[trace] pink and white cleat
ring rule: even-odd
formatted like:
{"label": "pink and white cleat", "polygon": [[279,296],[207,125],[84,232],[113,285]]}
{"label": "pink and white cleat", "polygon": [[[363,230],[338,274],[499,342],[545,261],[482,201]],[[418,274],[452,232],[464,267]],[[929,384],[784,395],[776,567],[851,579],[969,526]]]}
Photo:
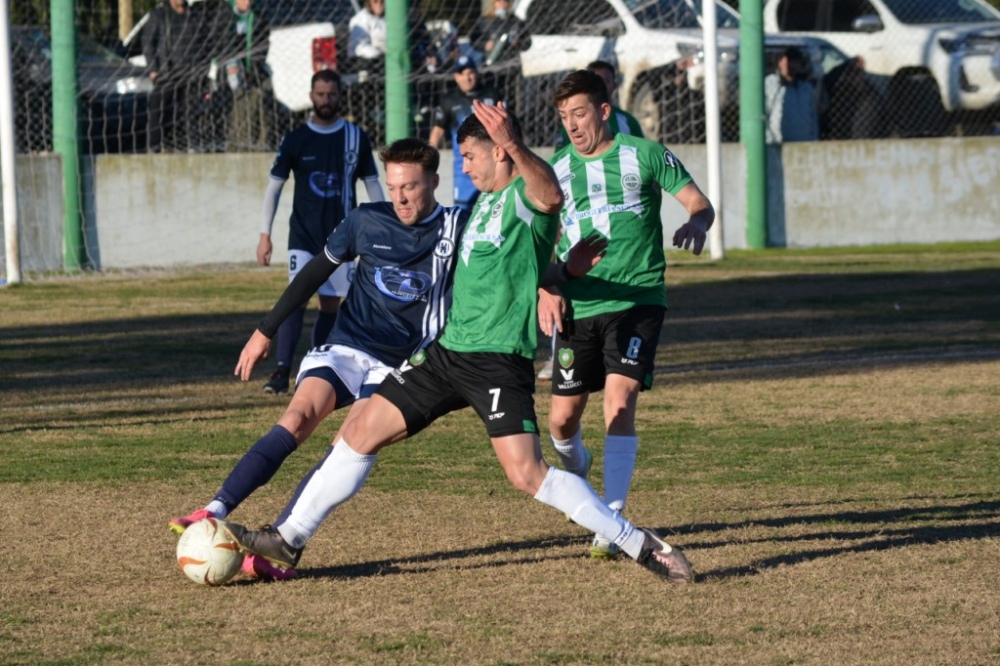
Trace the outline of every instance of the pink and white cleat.
{"label": "pink and white cleat", "polygon": [[249,554],[244,557],[242,569],[247,575],[269,581],[275,580],[278,581],[290,580],[296,577],[298,572],[293,568],[283,569],[272,564],[263,557],[255,554]]}
{"label": "pink and white cleat", "polygon": [[215,518],[215,514],[205,509],[200,509],[184,517],[177,517],[170,520],[168,526],[170,530],[179,536],[192,524],[200,521],[206,518]]}

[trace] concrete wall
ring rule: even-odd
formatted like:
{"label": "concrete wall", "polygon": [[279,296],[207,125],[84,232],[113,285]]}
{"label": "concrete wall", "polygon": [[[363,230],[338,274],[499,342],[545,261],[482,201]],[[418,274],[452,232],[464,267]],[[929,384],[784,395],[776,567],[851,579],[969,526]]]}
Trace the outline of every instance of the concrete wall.
{"label": "concrete wall", "polygon": [[[792,144],[769,149],[769,243],[774,246],[811,247],[1000,239],[1000,138],[986,138]],[[270,154],[190,155],[99,155],[91,168],[84,168],[85,182],[92,181],[92,196],[87,198],[89,224],[86,235],[89,255],[97,267],[108,268],[253,261],[261,222],[262,197],[272,158]],[[62,221],[57,157],[20,158],[18,178],[22,215],[22,266],[27,270],[61,269]],[[745,161],[741,144],[723,145],[723,215],[724,247],[745,248]],[[274,263],[284,263],[293,184],[286,184],[274,226]],[[705,146],[687,145],[674,150],[703,188],[707,189]],[[452,203],[452,152],[443,151],[438,199],[443,203]],[[671,197],[665,197],[662,211],[667,239],[686,218],[683,210]]]}

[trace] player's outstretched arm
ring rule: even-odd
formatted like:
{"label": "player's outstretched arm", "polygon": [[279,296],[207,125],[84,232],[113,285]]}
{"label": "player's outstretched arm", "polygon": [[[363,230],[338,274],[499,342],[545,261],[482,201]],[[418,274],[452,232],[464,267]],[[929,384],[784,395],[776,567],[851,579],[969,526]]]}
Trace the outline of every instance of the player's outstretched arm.
{"label": "player's outstretched arm", "polygon": [[552,214],[558,212],[563,204],[563,195],[554,171],[546,161],[528,149],[514,127],[513,122],[503,102],[499,102],[495,105],[487,105],[478,100],[473,100],[473,110],[486,129],[494,143],[501,147],[511,158],[525,182],[525,196],[542,212]]}
{"label": "player's outstretched arm", "polygon": [[245,345],[240,355],[234,374],[244,381],[249,381],[253,369],[260,360],[268,356],[270,345],[270,339],[258,330],[255,330],[251,337]]}
{"label": "player's outstretched arm", "polygon": [[691,249],[694,255],[698,255],[702,252],[706,239],[707,232],[714,221],[715,213],[711,204],[695,183],[692,182],[684,186],[674,197],[682,204],[689,214],[689,220],[677,230],[673,237],[673,246],[687,250]]}

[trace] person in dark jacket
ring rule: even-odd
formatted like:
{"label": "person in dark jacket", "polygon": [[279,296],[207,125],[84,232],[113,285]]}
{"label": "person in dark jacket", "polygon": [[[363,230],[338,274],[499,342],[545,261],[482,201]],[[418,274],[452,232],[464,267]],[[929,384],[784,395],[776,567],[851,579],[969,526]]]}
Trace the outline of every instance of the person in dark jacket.
{"label": "person in dark jacket", "polygon": [[189,6],[187,0],[166,0],[150,12],[148,23],[143,32],[143,52],[154,88],[149,101],[148,130],[149,134],[148,147],[151,152],[160,152],[167,149],[182,150],[194,150],[200,146],[200,133],[198,129],[199,107],[209,71],[215,41],[210,21],[205,19],[210,13],[202,6]]}

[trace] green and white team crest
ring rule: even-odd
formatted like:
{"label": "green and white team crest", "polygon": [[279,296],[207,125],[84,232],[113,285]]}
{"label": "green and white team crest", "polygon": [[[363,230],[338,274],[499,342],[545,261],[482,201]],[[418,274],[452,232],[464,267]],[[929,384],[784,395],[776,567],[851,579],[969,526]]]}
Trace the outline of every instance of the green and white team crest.
{"label": "green and white team crest", "polygon": [[424,350],[420,350],[412,355],[409,360],[409,364],[412,366],[418,366],[422,364],[426,359],[426,354]]}
{"label": "green and white team crest", "polygon": [[558,359],[559,363],[563,368],[569,368],[573,364],[574,360],[574,353],[572,349],[559,349]]}

